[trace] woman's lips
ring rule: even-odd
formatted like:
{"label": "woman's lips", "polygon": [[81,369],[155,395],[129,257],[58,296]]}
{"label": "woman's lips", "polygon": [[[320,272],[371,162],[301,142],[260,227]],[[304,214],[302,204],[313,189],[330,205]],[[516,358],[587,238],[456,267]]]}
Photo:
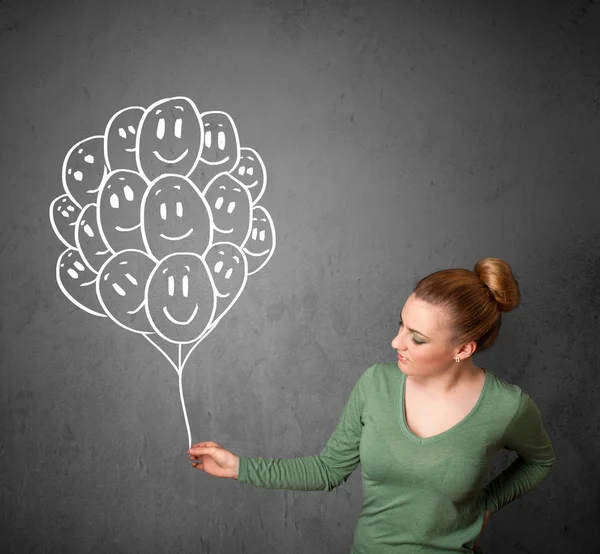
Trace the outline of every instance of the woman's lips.
{"label": "woman's lips", "polygon": [[404,361],[402,362],[408,361],[408,360],[399,354],[398,355],[398,360],[400,361]]}

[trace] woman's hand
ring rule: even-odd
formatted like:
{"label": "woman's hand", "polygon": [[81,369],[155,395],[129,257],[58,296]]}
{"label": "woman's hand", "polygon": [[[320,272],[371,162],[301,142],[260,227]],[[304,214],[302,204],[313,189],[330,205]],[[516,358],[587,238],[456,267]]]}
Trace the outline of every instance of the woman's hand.
{"label": "woman's hand", "polygon": [[239,470],[239,457],[233,453],[225,449],[215,442],[208,441],[194,444],[188,451],[189,458],[192,460],[192,466],[216,477],[237,479]]}
{"label": "woman's hand", "polygon": [[473,547],[473,550],[478,547],[480,538],[487,523],[491,516],[490,511],[489,513],[486,509],[484,515],[484,519],[481,530],[477,539]]}

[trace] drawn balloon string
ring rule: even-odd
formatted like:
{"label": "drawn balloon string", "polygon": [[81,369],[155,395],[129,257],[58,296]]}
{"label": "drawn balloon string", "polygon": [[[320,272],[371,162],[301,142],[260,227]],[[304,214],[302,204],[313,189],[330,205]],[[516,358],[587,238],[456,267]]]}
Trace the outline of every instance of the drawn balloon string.
{"label": "drawn balloon string", "polygon": [[88,137],[75,144],[66,154],[62,168],[63,193],[50,204],[50,221],[57,236],[66,248],[57,259],[56,274],[58,286],[72,303],[92,315],[109,318],[122,328],[141,335],[158,349],[178,374],[180,398],[190,446],[192,438],[183,395],[182,374],[192,352],[230,310],[244,290],[248,277],[262,269],[273,255],[276,243],[275,228],[268,210],[259,204],[267,184],[266,168],[260,155],[251,148],[241,146],[237,129],[232,118],[222,110],[200,113],[193,101],[185,97],[160,99],[147,108],[129,107],[115,113],[108,122],[104,134]]}

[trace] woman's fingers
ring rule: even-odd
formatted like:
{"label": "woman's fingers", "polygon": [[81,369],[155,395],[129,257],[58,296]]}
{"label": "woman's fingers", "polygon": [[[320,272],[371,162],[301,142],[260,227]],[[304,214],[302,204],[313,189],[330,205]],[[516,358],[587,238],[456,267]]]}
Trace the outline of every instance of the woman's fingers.
{"label": "woman's fingers", "polygon": [[200,442],[193,445],[188,451],[189,454],[196,456],[206,454],[211,452],[215,448],[221,447],[218,443],[211,441],[205,442]]}
{"label": "woman's fingers", "polygon": [[193,444],[191,448],[198,447],[204,447],[213,446],[217,447],[220,446],[217,442],[211,441],[202,441],[204,442],[200,442]]}

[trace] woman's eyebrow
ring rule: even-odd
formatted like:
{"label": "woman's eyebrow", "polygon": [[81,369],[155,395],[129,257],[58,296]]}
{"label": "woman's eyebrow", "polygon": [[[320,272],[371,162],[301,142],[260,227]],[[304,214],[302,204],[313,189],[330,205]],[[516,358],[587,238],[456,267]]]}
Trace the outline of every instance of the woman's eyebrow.
{"label": "woman's eyebrow", "polygon": [[[426,338],[431,339],[428,336],[418,331],[418,330],[407,327],[406,328],[410,331],[416,333]],[[402,313],[400,315],[401,320],[403,320]]]}

